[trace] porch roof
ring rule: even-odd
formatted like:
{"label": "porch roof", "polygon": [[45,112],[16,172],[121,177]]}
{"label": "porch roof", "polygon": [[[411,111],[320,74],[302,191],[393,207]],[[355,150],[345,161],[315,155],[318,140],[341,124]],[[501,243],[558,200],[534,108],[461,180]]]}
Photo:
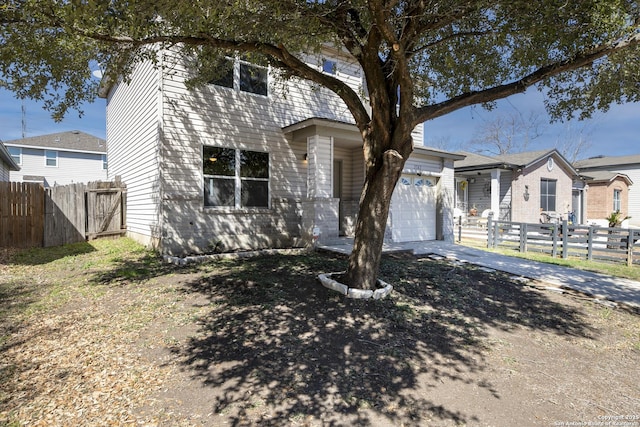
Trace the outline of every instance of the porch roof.
{"label": "porch roof", "polygon": [[[281,128],[285,135],[291,135],[295,138],[310,135],[315,132],[336,134],[341,140],[347,140],[362,145],[362,137],[359,130],[355,124],[329,119],[316,117],[312,117]],[[461,160],[465,158],[464,154],[449,152],[419,145],[414,145],[414,153],[429,156],[451,159],[455,161]]]}

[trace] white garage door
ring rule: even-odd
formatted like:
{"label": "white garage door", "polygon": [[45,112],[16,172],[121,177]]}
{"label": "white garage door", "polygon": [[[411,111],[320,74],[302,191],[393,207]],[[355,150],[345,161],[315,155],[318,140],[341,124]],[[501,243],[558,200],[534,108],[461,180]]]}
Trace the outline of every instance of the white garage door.
{"label": "white garage door", "polygon": [[403,242],[427,240],[436,240],[436,178],[402,175],[392,196],[391,217],[392,238],[394,242]]}

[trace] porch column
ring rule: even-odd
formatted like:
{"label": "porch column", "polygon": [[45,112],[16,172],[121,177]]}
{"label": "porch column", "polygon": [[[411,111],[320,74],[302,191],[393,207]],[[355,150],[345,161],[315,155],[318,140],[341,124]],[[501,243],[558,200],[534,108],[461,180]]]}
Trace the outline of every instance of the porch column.
{"label": "porch column", "polygon": [[490,209],[494,214],[494,219],[500,219],[500,179],[501,171],[498,169],[491,171],[491,205]]}
{"label": "porch column", "polygon": [[327,241],[338,237],[339,221],[339,200],[332,197],[333,140],[333,138],[315,134],[307,138],[308,167],[307,188],[307,200],[303,202],[303,229],[305,234],[311,236],[315,227],[320,233],[320,241]]}

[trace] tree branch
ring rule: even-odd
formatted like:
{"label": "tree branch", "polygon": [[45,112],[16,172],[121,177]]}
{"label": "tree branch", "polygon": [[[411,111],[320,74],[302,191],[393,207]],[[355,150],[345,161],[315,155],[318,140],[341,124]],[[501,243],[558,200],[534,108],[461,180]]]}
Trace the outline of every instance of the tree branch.
{"label": "tree branch", "polygon": [[315,82],[327,88],[339,96],[345,103],[354,117],[359,127],[369,121],[369,116],[358,94],[344,82],[327,74],[321,72],[305,63],[289,52],[283,45],[275,46],[271,44],[259,42],[242,42],[231,40],[220,39],[204,33],[193,36],[171,35],[158,35],[140,39],[124,36],[120,36],[84,31],[75,27],[72,31],[83,36],[102,42],[117,44],[125,44],[131,47],[138,47],[155,44],[166,43],[177,45],[182,44],[197,46],[205,45],[224,50],[261,53],[274,59],[278,65],[291,75]]}
{"label": "tree branch", "polygon": [[442,116],[459,109],[467,106],[499,100],[514,94],[525,92],[528,88],[544,80],[567,71],[578,69],[592,64],[597,60],[617,52],[640,44],[640,33],[636,33],[624,39],[609,44],[603,45],[590,51],[566,60],[547,65],[536,70],[514,82],[482,90],[465,93],[440,103],[426,106],[417,109],[414,125]]}

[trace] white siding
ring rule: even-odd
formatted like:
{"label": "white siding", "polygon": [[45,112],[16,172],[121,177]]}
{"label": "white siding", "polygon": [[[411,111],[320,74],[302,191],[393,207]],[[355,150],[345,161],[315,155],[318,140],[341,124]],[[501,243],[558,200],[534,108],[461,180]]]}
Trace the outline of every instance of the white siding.
{"label": "white siding", "polygon": [[352,151],[353,155],[352,159],[352,169],[353,179],[352,177],[353,186],[351,190],[351,194],[352,200],[359,201],[362,191],[365,179],[365,166],[364,153],[362,148],[357,148]]}
{"label": "white siding", "polygon": [[128,230],[133,237],[144,243],[156,244],[159,217],[158,213],[161,190],[159,179],[158,139],[160,130],[158,116],[160,112],[158,103],[159,83],[159,73],[149,62],[139,66],[134,72],[130,84],[121,82],[112,89],[107,101],[107,137],[110,180],[119,175],[127,186],[127,222]]}
{"label": "white siding", "polygon": [[8,166],[4,161],[0,160],[0,182],[10,181],[10,170]]}
{"label": "white siding", "polygon": [[310,163],[309,184],[308,197],[312,198],[317,197],[328,198],[332,197],[332,176],[333,142],[331,138],[315,136],[308,139],[308,144]]}
{"label": "white siding", "polygon": [[354,183],[353,163],[352,159],[354,155],[353,150],[345,147],[334,147],[334,159],[342,162],[342,201],[349,201],[354,199],[354,189],[356,186],[360,188],[362,187],[362,182]]}
{"label": "white siding", "polygon": [[422,123],[418,125],[417,125],[412,132],[412,135],[414,146],[423,146],[424,144],[424,124]]}
{"label": "white siding", "polygon": [[94,181],[107,179],[107,171],[103,169],[102,154],[74,152],[66,151],[62,150],[48,149],[57,152],[57,166],[46,166],[45,161],[45,149],[22,147],[22,159],[21,170],[11,174],[11,180],[21,182],[24,176],[43,176],[45,180],[44,184],[47,186],[62,185],[73,183]]}
{"label": "white siding", "polygon": [[[162,217],[164,232],[162,250],[169,253],[183,254],[205,251],[210,243],[221,242],[226,249],[246,249],[258,247],[291,246],[300,235],[300,199],[306,197],[307,185],[307,170],[312,161],[304,162],[304,155],[308,150],[305,143],[288,141],[281,129],[281,120],[276,113],[272,98],[211,85],[189,92],[184,85],[186,70],[178,64],[171,64],[171,74],[165,74],[162,93],[163,116],[163,131],[161,139],[162,177]],[[204,145],[263,152],[269,153],[270,175],[270,208],[237,209],[204,207],[202,150]]]}

